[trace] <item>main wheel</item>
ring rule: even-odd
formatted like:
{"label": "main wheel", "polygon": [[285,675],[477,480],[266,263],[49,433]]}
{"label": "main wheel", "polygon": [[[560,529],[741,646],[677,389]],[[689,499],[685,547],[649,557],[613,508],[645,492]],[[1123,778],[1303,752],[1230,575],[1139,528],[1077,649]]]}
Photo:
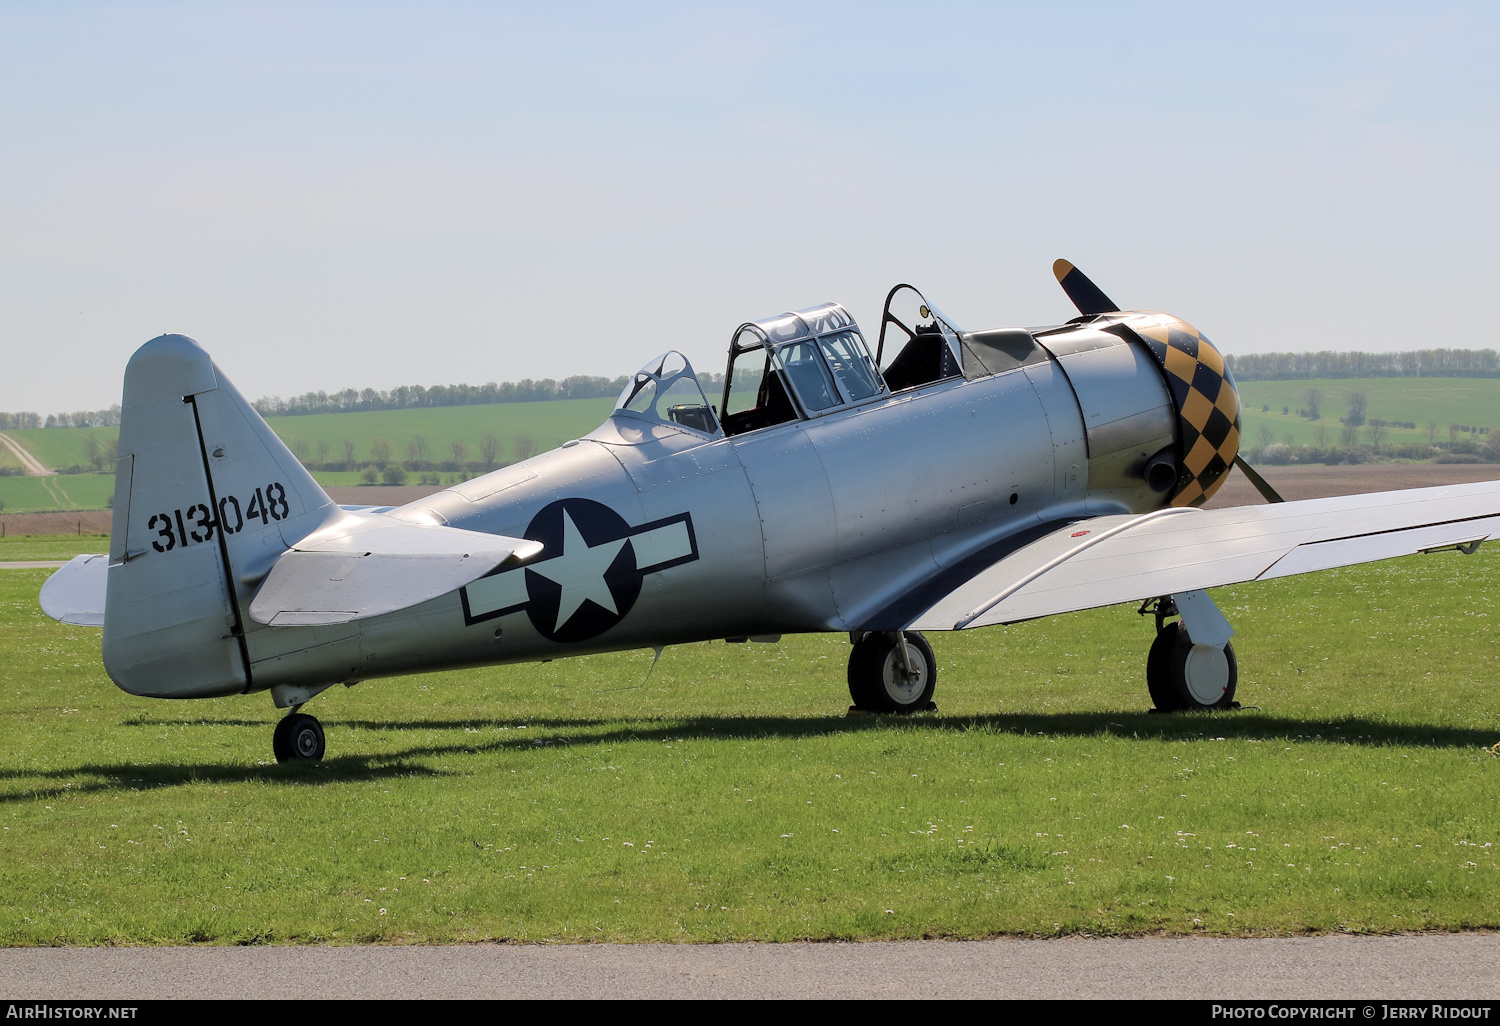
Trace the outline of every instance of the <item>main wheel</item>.
{"label": "main wheel", "polygon": [[318,761],[323,757],[325,750],[324,732],[318,720],[310,715],[294,713],[283,718],[276,727],[273,736],[273,748],[277,761],[302,760]]}
{"label": "main wheel", "polygon": [[1237,664],[1232,644],[1226,642],[1222,649],[1206,645],[1194,645],[1180,621],[1167,626],[1158,634],[1149,651],[1146,672],[1148,688],[1157,709],[1163,711],[1226,709],[1232,707],[1237,681]]}
{"label": "main wheel", "polygon": [[851,697],[856,708],[872,712],[907,713],[927,710],[930,706],[936,679],[936,662],[930,645],[920,633],[912,631],[903,633],[907,659],[912,671],[908,674],[891,632],[868,632],[854,644],[848,663],[848,680]]}

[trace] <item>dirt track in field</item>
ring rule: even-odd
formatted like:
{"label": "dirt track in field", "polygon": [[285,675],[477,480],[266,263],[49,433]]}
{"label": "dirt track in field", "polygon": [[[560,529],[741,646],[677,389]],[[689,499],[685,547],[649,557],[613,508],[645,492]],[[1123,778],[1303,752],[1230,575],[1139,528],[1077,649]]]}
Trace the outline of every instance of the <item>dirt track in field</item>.
{"label": "dirt track in field", "polygon": [[27,475],[46,476],[54,472],[38,460],[17,441],[8,435],[0,431],[0,445],[4,445],[8,449],[19,459]]}

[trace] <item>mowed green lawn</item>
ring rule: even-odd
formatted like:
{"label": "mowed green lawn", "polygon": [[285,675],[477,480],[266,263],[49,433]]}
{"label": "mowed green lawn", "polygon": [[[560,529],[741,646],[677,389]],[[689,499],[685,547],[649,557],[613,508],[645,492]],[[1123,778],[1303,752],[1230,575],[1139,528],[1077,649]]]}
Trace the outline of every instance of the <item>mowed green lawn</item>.
{"label": "mowed green lawn", "polygon": [[[1347,410],[1349,393],[1359,391],[1367,396],[1366,418],[1415,423],[1416,429],[1390,428],[1382,444],[1427,443],[1427,424],[1436,423],[1436,442],[1449,442],[1449,424],[1500,428],[1500,378],[1381,378],[1284,381],[1248,381],[1238,383],[1243,405],[1243,435],[1246,445],[1260,445],[1262,425],[1270,429],[1275,442],[1284,442],[1288,433],[1297,445],[1316,445],[1318,427],[1326,428],[1325,446],[1341,447],[1342,419]],[[1307,391],[1315,387],[1323,393],[1320,421],[1313,422],[1297,414],[1308,407]],[[1461,432],[1457,438],[1479,441],[1482,435]],[[1362,430],[1358,442],[1368,443],[1368,434]]]}
{"label": "mowed green lawn", "polygon": [[1490,547],[1469,558],[1449,552],[1216,592],[1238,630],[1241,712],[1150,716],[1141,669],[1152,628],[1124,606],[933,639],[941,664],[937,712],[908,719],[846,715],[843,636],[790,637],[779,645],[706,644],[669,649],[650,673],[650,652],[378,681],[325,693],[308,706],[326,725],[329,756],[319,765],[275,765],[269,747],[276,712],[266,694],[187,703],[131,698],[110,685],[99,664],[99,630],[59,626],[40,615],[34,598],[46,571],[0,571],[0,944],[414,942],[491,939],[539,942],[952,937],[1056,934],[1377,932],[1500,926],[1500,760],[1489,750],[1500,738],[1494,683],[1500,676],[1500,552]]}
{"label": "mowed green lawn", "polygon": [[98,534],[80,535],[14,535],[0,536],[0,562],[51,560],[67,560],[80,553],[108,553],[110,539],[108,535]]}

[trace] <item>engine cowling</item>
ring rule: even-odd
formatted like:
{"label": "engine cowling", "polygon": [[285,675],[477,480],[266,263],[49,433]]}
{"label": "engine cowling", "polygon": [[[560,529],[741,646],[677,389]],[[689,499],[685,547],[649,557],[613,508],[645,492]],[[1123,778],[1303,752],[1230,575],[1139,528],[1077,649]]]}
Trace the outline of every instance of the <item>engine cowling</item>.
{"label": "engine cowling", "polygon": [[1222,354],[1196,329],[1176,317],[1151,311],[1086,316],[1071,324],[1035,334],[1037,339],[1062,369],[1076,397],[1084,426],[1088,457],[1089,494],[1139,510],[1166,505],[1202,505],[1221,487],[1240,445],[1240,404],[1237,390]]}
{"label": "engine cowling", "polygon": [[1188,323],[1166,314],[1142,312],[1125,315],[1117,327],[1125,328],[1150,350],[1161,368],[1178,417],[1177,448],[1178,481],[1169,501],[1175,506],[1198,506],[1207,501],[1223,484],[1239,450],[1241,434],[1241,410],[1238,391],[1224,357],[1209,340]]}

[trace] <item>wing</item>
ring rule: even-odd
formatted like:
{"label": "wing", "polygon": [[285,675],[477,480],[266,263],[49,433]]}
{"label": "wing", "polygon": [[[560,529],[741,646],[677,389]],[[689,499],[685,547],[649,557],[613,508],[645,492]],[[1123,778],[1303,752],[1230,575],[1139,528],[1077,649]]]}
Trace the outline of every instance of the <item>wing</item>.
{"label": "wing", "polygon": [[1284,576],[1441,549],[1472,545],[1500,534],[1500,480],[1453,486],[1375,493],[1221,509],[1169,508],[1142,515],[1105,516],[1069,523],[1007,554],[930,605],[907,625],[914,629],[948,630],[1016,622],[1057,613]]}

